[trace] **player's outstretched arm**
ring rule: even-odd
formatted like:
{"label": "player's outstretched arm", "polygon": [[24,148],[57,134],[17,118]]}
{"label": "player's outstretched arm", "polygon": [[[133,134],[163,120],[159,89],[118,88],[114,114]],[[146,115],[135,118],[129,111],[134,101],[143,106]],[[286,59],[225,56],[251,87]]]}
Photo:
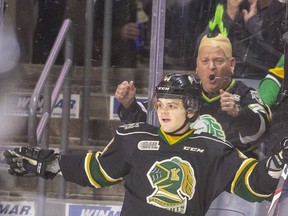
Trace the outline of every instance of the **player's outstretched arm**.
{"label": "player's outstretched arm", "polygon": [[263,200],[270,199],[276,188],[280,177],[285,165],[288,161],[288,136],[282,139],[279,145],[279,151],[275,154],[260,161],[250,158],[246,158],[240,168],[236,173],[235,177],[231,186],[231,192],[237,195],[250,202],[262,202]]}
{"label": "player's outstretched arm", "polygon": [[60,170],[58,162],[59,154],[55,153],[54,154],[54,150],[48,149],[39,149],[28,146],[26,147],[20,147],[13,150],[7,150],[2,154],[5,156],[7,164],[11,167],[8,171],[11,175],[23,176],[29,174],[34,174],[43,178],[48,179],[53,179]]}

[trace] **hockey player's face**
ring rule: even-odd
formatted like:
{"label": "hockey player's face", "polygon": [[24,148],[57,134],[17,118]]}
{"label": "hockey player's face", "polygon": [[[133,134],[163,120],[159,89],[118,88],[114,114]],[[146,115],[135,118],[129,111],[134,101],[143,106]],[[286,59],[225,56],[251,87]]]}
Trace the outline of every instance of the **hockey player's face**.
{"label": "hockey player's face", "polygon": [[[165,132],[170,133],[175,131],[181,127],[185,121],[186,120],[187,112],[184,107],[182,99],[159,98],[158,98],[156,105],[157,109],[157,113],[159,121],[161,127]],[[177,133],[179,134],[183,133],[187,131],[189,127],[188,123],[187,126]]]}
{"label": "hockey player's face", "polygon": [[204,46],[200,48],[198,53],[197,66],[196,70],[200,79],[201,79],[202,85],[204,90],[209,93],[219,93],[220,88],[221,89],[225,90],[231,82],[231,77],[233,74],[235,63],[235,59],[231,57],[231,58],[226,57],[225,52],[221,48],[209,46]]}

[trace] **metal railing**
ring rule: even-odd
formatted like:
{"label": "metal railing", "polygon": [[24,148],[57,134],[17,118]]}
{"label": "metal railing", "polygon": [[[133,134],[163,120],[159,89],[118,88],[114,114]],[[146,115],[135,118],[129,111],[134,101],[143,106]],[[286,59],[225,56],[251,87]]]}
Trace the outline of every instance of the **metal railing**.
{"label": "metal railing", "polygon": [[[71,19],[66,19],[63,23],[53,46],[44,67],[30,100],[28,116],[28,141],[30,145],[34,147],[39,146],[42,148],[48,148],[49,144],[49,121],[54,107],[62,89],[63,89],[63,102],[62,117],[61,140],[60,152],[64,153],[68,148],[69,133],[70,113],[71,86],[70,79],[70,71],[73,59],[73,48],[71,24],[72,24]],[[55,84],[52,94],[50,94],[50,84],[51,80],[49,78],[53,66],[63,45],[65,40],[65,61]],[[45,199],[46,193],[46,180],[40,178],[39,181],[38,202],[37,209],[37,215],[44,216],[46,203]],[[64,178],[59,178],[59,190],[58,198],[64,198],[66,189]],[[43,113],[38,124],[37,117],[38,103],[43,93]]]}
{"label": "metal railing", "polygon": [[[30,100],[28,118],[28,141],[30,145],[34,146],[38,146],[43,135],[45,127],[46,127],[54,107],[57,100],[66,77],[72,65],[72,56],[73,50],[72,45],[71,36],[67,36],[70,32],[71,20],[65,19],[63,23],[55,42],[49,55],[39,79]],[[47,83],[49,75],[57,57],[65,39],[66,37],[65,58],[65,62],[63,66],[52,93],[50,109],[48,110],[44,110],[38,126],[37,125],[37,114],[38,104],[40,97],[43,92],[44,87]],[[46,99],[51,96],[46,97],[44,96],[44,104]],[[70,45],[66,46],[68,42]]]}
{"label": "metal railing", "polygon": [[90,106],[91,82],[92,54],[93,40],[94,10],[94,0],[86,0],[85,31],[85,39],[84,44],[85,42],[84,59],[84,79],[82,107],[82,117],[81,138],[81,144],[84,145],[88,145],[89,141],[89,129],[90,111],[89,113]]}

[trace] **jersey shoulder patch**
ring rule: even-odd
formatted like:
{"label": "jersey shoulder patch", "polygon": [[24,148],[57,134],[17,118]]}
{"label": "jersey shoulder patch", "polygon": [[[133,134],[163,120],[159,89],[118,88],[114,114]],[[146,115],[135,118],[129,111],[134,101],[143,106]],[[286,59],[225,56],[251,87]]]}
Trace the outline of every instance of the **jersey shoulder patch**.
{"label": "jersey shoulder patch", "polygon": [[145,133],[158,134],[158,127],[156,127],[152,125],[148,124],[144,122],[139,122],[135,123],[125,124],[118,127],[116,131],[117,133],[117,134],[121,135],[135,133]]}
{"label": "jersey shoulder patch", "polygon": [[204,115],[200,115],[196,121],[192,123],[191,122],[190,128],[196,129],[195,130],[194,134],[199,134],[203,132],[211,134],[216,137],[221,139],[224,140],[226,139],[226,135],[223,129],[221,124],[213,117],[211,115],[205,114]]}
{"label": "jersey shoulder patch", "polygon": [[188,138],[191,140],[199,140],[199,139],[204,142],[209,144],[210,145],[217,145],[224,146],[230,148],[234,148],[234,147],[229,141],[225,139],[221,139],[216,136],[215,136],[210,133],[204,132],[202,132],[198,134],[194,134]]}

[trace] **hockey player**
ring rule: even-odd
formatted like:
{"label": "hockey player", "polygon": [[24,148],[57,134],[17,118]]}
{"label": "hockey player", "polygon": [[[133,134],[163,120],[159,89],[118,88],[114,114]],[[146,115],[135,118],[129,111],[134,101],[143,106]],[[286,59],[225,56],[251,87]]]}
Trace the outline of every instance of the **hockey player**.
{"label": "hockey player", "polygon": [[103,151],[84,155],[59,155],[48,149],[40,149],[29,147],[23,147],[5,151],[4,155],[10,167],[9,173],[18,176],[33,173],[47,179],[53,178],[57,173],[61,173],[67,181],[71,181],[83,186],[89,186],[99,188],[109,186],[125,180],[125,197],[121,213],[122,216],[173,216],[179,215],[204,216],[213,200],[224,190],[237,195],[251,202],[266,200],[273,194],[283,167],[284,163],[288,162],[288,138],[282,140],[279,153],[260,161],[252,158],[248,158],[228,142],[206,133],[198,133],[189,124],[197,118],[198,110],[201,105],[201,92],[199,84],[192,76],[184,74],[173,74],[165,77],[156,87],[155,94],[157,101],[155,105],[161,128],[142,122],[120,126],[117,130],[115,136]]}
{"label": "hockey player", "polygon": [[[243,83],[232,78],[235,64],[235,60],[232,56],[232,47],[228,38],[220,34],[215,37],[204,36],[199,45],[196,71],[201,81],[202,93],[202,106],[199,111],[200,115],[208,114],[215,118],[221,125],[226,135],[227,140],[240,149],[244,151],[249,151],[253,150],[253,142],[258,140],[265,132],[269,126],[270,122],[270,116],[269,109],[266,108],[259,97],[256,90],[247,86]],[[118,110],[119,117],[123,123],[130,123],[140,121],[146,121],[146,115],[147,113],[146,106],[135,100],[136,90],[133,82],[124,81],[118,87],[115,92],[115,96],[121,104]]]}

